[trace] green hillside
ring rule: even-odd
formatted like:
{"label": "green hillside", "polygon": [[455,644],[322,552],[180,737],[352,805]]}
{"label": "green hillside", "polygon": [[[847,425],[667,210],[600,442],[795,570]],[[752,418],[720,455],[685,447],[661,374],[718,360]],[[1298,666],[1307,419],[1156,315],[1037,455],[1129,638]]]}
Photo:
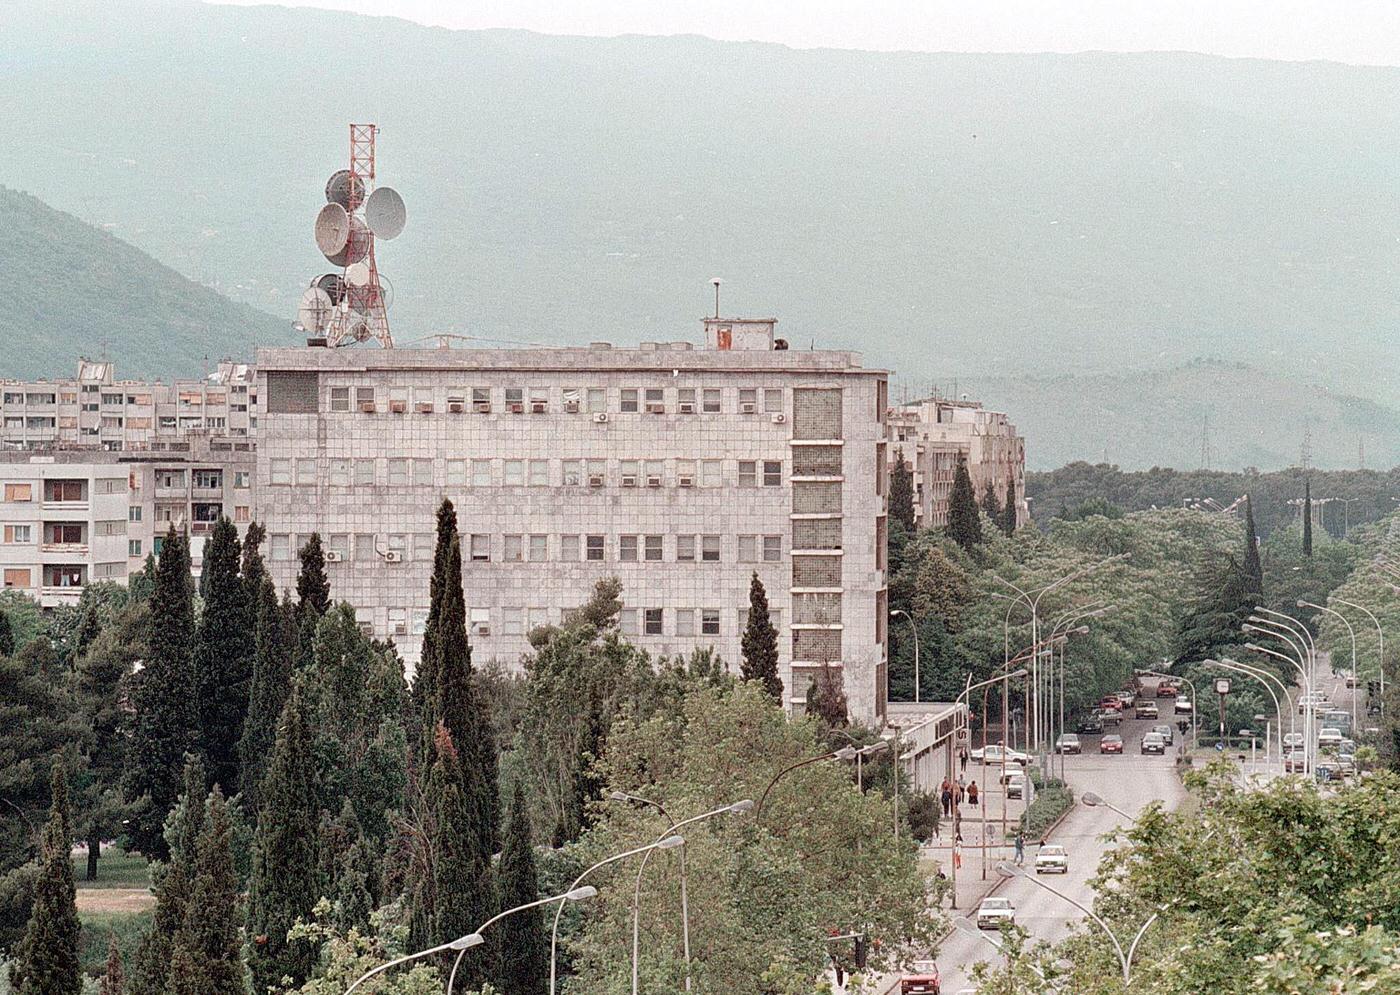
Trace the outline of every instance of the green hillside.
{"label": "green hillside", "polygon": [[253,343],[287,340],[287,322],[230,300],[183,277],[131,245],[53,209],[33,197],[0,186],[0,277],[8,304],[0,313],[0,342],[4,342],[1,376],[19,377],[71,375],[78,356],[106,352],[118,360],[122,375],[197,375],[223,356],[245,357]]}

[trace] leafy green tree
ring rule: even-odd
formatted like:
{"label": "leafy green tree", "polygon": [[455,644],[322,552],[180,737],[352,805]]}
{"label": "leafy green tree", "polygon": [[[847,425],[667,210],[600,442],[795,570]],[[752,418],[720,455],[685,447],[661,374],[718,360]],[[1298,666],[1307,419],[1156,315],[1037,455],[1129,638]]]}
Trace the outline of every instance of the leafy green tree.
{"label": "leafy green tree", "polygon": [[26,933],[18,948],[11,970],[11,984],[16,995],[81,995],[82,983],[79,955],[80,926],[75,903],[75,885],[70,854],[69,801],[66,774],[61,760],[53,763],[51,784],[52,808],[44,831],[40,873]]}
{"label": "leafy green tree", "polygon": [[783,685],[778,672],[778,634],[772,623],[765,589],[756,572],[751,577],[748,618],[741,644],[743,660],[741,674],[743,679],[758,682],[776,703],[782,703]]}
{"label": "leafy green tree", "polygon": [[338,817],[332,818],[329,812],[323,810],[319,838],[319,855],[322,881],[325,887],[325,894],[333,902],[334,920],[340,927],[363,926],[368,923],[382,890],[381,867],[376,855],[382,848],[381,844],[366,838],[351,802],[347,798]]}
{"label": "leafy green tree", "polygon": [[806,714],[816,718],[832,729],[848,724],[848,705],[841,678],[828,663],[823,666],[808,689],[806,701]]}
{"label": "leafy green tree", "polygon": [[241,548],[236,527],[228,518],[220,516],[204,548],[201,580],[204,590],[204,604],[197,631],[193,654],[200,715],[201,741],[208,775],[213,783],[236,792],[241,781],[238,748],[248,707],[255,652],[255,628],[240,570]]}
{"label": "leafy green tree", "polygon": [[[245,995],[244,974],[239,933],[238,904],[239,886],[232,853],[232,821],[221,791],[216,784],[207,801],[203,829],[197,841],[190,896],[182,926],[175,938],[170,991],[189,990],[200,995]],[[192,970],[188,976],[197,979],[190,989],[175,980],[175,963],[188,962]]]}
{"label": "leafy green tree", "polygon": [[279,605],[272,579],[264,573],[260,585],[256,608],[256,646],[248,709],[239,745],[240,767],[240,793],[246,810],[255,813],[261,809],[260,787],[276,738],[276,729],[292,684],[293,654],[297,636],[296,610],[287,598]]}
{"label": "leafy green tree", "polygon": [[192,659],[194,621],[189,553],[185,538],[175,533],[173,525],[165,540],[157,566],[155,586],[150,599],[149,656],[133,685],[133,732],[127,759],[126,792],[134,807],[128,823],[128,838],[135,849],[153,859],[164,859],[168,854],[162,830],[165,819],[178,794],[184,754],[198,747],[198,717],[194,689],[197,685]]}
{"label": "leafy green tree", "polygon": [[318,616],[324,615],[330,605],[330,587],[325,571],[324,552],[319,532],[313,532],[300,550],[300,570],[296,586],[299,611],[303,617],[309,612],[313,612]]}
{"label": "leafy green tree", "polygon": [[1002,509],[999,524],[1003,533],[1008,536],[1012,536],[1016,532],[1018,512],[1017,508],[1018,500],[1016,492],[1016,483],[1014,475],[1009,475],[1006,486],[1006,502]]}
{"label": "leafy green tree", "polygon": [[988,522],[1000,527],[1003,515],[1003,509],[997,496],[994,482],[989,478],[985,483],[981,504],[983,512]]}
{"label": "leafy green tree", "polygon": [[911,531],[915,529],[915,512],[913,479],[912,470],[903,456],[902,450],[897,450],[894,467],[890,474],[889,507],[889,514],[892,520],[900,522],[905,528]]}
{"label": "leafy green tree", "polygon": [[971,480],[965,460],[960,459],[955,474],[950,494],[947,530],[948,535],[965,550],[971,552],[982,544],[981,518]]}
{"label": "leafy green tree", "polygon": [[1310,480],[1304,479],[1305,492],[1302,509],[1302,548],[1304,557],[1311,557],[1313,553],[1313,539],[1312,506],[1310,491]]}
{"label": "leafy green tree", "polygon": [[[420,948],[411,946],[412,939],[402,904],[397,902],[374,911],[367,926],[347,927],[336,922],[332,903],[323,899],[316,907],[311,918],[293,928],[294,937],[323,952],[313,976],[295,991],[298,995],[342,995],[353,982],[372,969]],[[371,989],[377,995],[442,995],[446,978],[435,963],[424,959],[377,977]]]}
{"label": "leafy green tree", "polygon": [[289,932],[299,918],[308,918],[317,900],[319,887],[315,849],[320,818],[313,775],[312,738],[303,692],[295,687],[283,709],[268,770],[262,785],[263,804],[257,824],[248,901],[248,961],[256,992],[263,992],[290,976],[293,986],[304,982],[315,960],[315,950],[306,941],[289,939]]}
{"label": "leafy green tree", "polygon": [[0,613],[4,614],[9,625],[13,642],[13,648],[8,655],[0,652],[0,656],[11,655],[21,649],[30,641],[38,636],[47,634],[47,625],[45,613],[37,601],[33,598],[16,589],[0,589]]}
{"label": "leafy green tree", "polygon": [[13,630],[10,622],[8,613],[0,608],[0,657],[13,655],[15,648],[15,642]]}
{"label": "leafy green tree", "polygon": [[[548,937],[545,930],[544,913],[538,908],[513,915],[509,921],[510,941],[502,944],[500,987],[504,995],[544,995],[548,985]],[[501,909],[510,909],[537,901],[540,897],[531,826],[522,783],[516,781],[508,816],[505,840],[499,867]]]}

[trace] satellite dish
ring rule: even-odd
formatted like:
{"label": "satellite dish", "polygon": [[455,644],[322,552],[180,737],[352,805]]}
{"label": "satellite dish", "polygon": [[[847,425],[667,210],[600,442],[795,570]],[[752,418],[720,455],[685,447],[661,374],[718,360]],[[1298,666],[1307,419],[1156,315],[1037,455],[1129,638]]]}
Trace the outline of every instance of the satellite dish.
{"label": "satellite dish", "polygon": [[[348,266],[364,259],[368,252],[373,237],[362,220],[352,215],[348,215],[348,235],[341,247],[333,252],[322,250],[328,261],[337,266]],[[344,211],[337,205],[327,205],[327,208],[333,208]]]}
{"label": "satellite dish", "polygon": [[362,260],[348,265],[345,272],[345,282],[354,287],[365,287],[370,282],[370,269],[368,264]]}
{"label": "satellite dish", "polygon": [[317,247],[328,257],[340,252],[344,249],[351,230],[350,216],[342,206],[332,203],[324,206],[317,215],[314,228]]}
{"label": "satellite dish", "polygon": [[363,199],[364,185],[362,179],[353,175],[347,168],[333,173],[326,185],[325,192],[327,203],[337,204],[348,212],[353,211]]}
{"label": "satellite dish", "polygon": [[318,288],[327,294],[333,305],[339,305],[345,297],[346,290],[344,278],[339,274],[332,273],[316,278],[310,285],[314,288]]}
{"label": "satellite dish", "polygon": [[298,308],[297,315],[298,323],[307,331],[319,334],[328,327],[334,307],[331,298],[326,291],[318,287],[312,287],[303,292]]}
{"label": "satellite dish", "polygon": [[393,187],[384,186],[374,190],[365,202],[364,218],[369,228],[375,236],[385,239],[393,239],[403,231],[406,221],[406,213],[403,199]]}

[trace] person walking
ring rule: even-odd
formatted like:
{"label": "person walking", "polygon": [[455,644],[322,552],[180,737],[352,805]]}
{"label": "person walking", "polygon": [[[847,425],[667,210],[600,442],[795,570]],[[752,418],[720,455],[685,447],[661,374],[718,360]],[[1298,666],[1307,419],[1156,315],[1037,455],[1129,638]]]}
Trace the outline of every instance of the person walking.
{"label": "person walking", "polygon": [[975,807],[979,802],[979,790],[975,780],[968,785],[967,792],[967,797],[969,804]]}
{"label": "person walking", "polygon": [[965,773],[969,760],[969,754],[967,749],[963,748],[960,752],[959,760],[960,759],[961,770]]}
{"label": "person walking", "polygon": [[1015,863],[1018,865],[1024,865],[1024,835],[1022,830],[1018,828],[1015,838],[1014,844],[1015,848]]}
{"label": "person walking", "polygon": [[946,817],[951,814],[952,808],[953,794],[949,782],[945,779],[942,786],[940,798],[942,806],[943,814]]}

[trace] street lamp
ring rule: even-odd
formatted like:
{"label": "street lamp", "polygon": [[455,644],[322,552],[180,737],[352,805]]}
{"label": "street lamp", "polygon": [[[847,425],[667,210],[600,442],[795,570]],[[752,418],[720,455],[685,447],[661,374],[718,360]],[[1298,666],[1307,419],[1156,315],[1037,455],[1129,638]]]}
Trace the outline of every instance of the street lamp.
{"label": "street lamp", "polygon": [[1110,803],[1094,792],[1083,792],[1080,797],[1082,802],[1089,807],[1104,807],[1123,817],[1131,822],[1136,818],[1122,809]]}
{"label": "street lamp", "polygon": [[903,609],[895,609],[890,612],[891,617],[898,615],[903,615],[909,623],[913,632],[914,662],[914,702],[920,704],[919,632],[911,615]]}
{"label": "street lamp", "polygon": [[[1310,758],[1312,745],[1310,739],[1312,710],[1311,683],[1310,677],[1298,661],[1282,653],[1255,643],[1247,643],[1244,648],[1250,651],[1271,656],[1293,666],[1298,672],[1308,698],[1304,711],[1304,741],[1303,745],[1304,761],[1304,774],[1307,775],[1311,770]],[[1271,634],[1266,631],[1253,626],[1244,626],[1245,630]]]}
{"label": "street lamp", "polygon": [[[1275,704],[1278,723],[1279,758],[1281,765],[1283,759],[1282,736],[1282,725],[1283,717],[1280,700],[1289,700],[1286,688],[1277,676],[1264,669],[1245,664],[1229,658],[1216,659],[1205,659],[1203,663],[1250,676],[1259,681],[1263,685]],[[1289,708],[1290,734],[1296,731],[1293,709]],[[1270,681],[1278,686],[1283,696],[1281,699],[1274,692]],[[1267,764],[1268,751],[1267,730],[1266,726],[1265,747],[1265,759]]]}
{"label": "street lamp", "polygon": [[[584,870],[571,884],[570,891],[578,888],[583,880],[595,870],[624,859],[653,850],[667,850],[682,846],[685,842],[684,837],[677,835],[671,835],[649,845],[633,849],[607,857]],[[557,979],[557,939],[563,907],[562,902],[556,912],[552,928],[550,956],[550,995],[555,995]]]}
{"label": "street lamp", "polygon": [[[996,866],[997,873],[1006,878],[1021,878],[1028,881],[1058,897],[1077,908],[1096,923],[1110,939],[1120,964],[1125,990],[1131,985],[1131,952],[1125,953],[1117,937],[1107,923],[1089,908],[1062,892],[1046,884],[1036,876],[1026,873],[1024,869],[1007,861],[1001,861]],[[1147,927],[1156,918],[1155,914],[1142,928],[1133,942],[1130,951],[1135,951],[1137,943],[1141,938]]]}
{"label": "street lamp", "polygon": [[780,770],[770,781],[763,791],[755,808],[755,817],[761,814],[766,799],[773,788],[781,779],[791,772],[809,765],[832,759],[848,761],[856,757],[856,747],[848,746],[796,762]]}
{"label": "street lamp", "polygon": [[[1357,672],[1356,641],[1355,630],[1347,618],[1335,609],[1325,606],[1312,603],[1300,598],[1297,603],[1299,608],[1310,608],[1327,613],[1339,619],[1346,628],[1349,634],[1351,649],[1351,674],[1356,678]],[[1356,710],[1356,701],[1357,695],[1352,694],[1352,728],[1354,733],[1358,726]],[[1332,671],[1335,675],[1335,664]]]}
{"label": "street lamp", "polygon": [[[1011,747],[1006,715],[1009,681],[1027,676],[1029,671],[1023,667],[1015,671],[1003,674],[973,684],[969,673],[967,685],[954,703],[970,703],[970,692],[1001,682],[1003,686],[1003,737],[1001,757],[1001,775],[1004,785],[1007,752]],[[983,879],[986,873],[986,846],[987,828],[985,816],[985,792],[981,797],[982,816],[982,835],[981,840]],[[984,766],[986,761],[987,736],[986,697],[984,691],[984,706],[982,720],[982,745]],[[956,879],[957,861],[950,861],[953,873],[952,909],[957,909]],[[1006,798],[1003,790],[1003,837],[1005,834],[1006,812]],[[957,845],[958,821],[955,817],[953,845]],[[1017,661],[1008,661],[1006,667]]]}
{"label": "street lamp", "polygon": [[1368,609],[1363,606],[1332,595],[1329,600],[1358,610],[1366,614],[1376,628],[1379,642],[1378,662],[1377,667],[1379,675],[1379,690],[1383,709],[1384,703],[1385,674],[1384,669],[1384,634],[1383,629],[1377,617]]}

